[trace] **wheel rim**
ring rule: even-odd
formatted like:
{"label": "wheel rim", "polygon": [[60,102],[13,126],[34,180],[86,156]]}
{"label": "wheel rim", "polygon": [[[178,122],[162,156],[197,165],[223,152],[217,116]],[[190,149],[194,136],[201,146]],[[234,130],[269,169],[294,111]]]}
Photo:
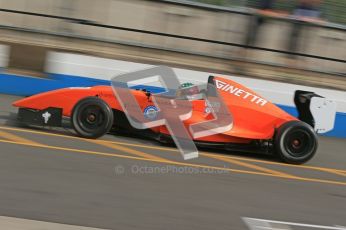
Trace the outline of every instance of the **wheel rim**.
{"label": "wheel rim", "polygon": [[80,109],[80,111],[78,115],[78,121],[81,128],[87,131],[93,131],[98,129],[104,126],[105,118],[105,113],[102,109],[102,108],[96,105],[86,105]]}
{"label": "wheel rim", "polygon": [[298,157],[302,157],[311,153],[311,149],[312,150],[314,145],[312,136],[311,135],[308,131],[302,129],[298,129],[291,132],[285,142],[285,146],[286,150],[291,156]]}

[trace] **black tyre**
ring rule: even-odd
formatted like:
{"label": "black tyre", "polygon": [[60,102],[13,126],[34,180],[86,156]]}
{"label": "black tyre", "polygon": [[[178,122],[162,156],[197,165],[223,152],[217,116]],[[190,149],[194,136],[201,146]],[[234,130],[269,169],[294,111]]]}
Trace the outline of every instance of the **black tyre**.
{"label": "black tyre", "polygon": [[108,105],[107,103],[100,99],[96,97],[88,97],[81,100],[77,103],[73,109],[71,117],[71,122],[74,129],[81,137],[90,138],[94,139],[100,137],[108,132],[112,128],[113,124],[114,117],[112,109]]}
{"label": "black tyre", "polygon": [[317,136],[315,132],[311,126],[306,123],[299,121],[292,121],[284,124],[278,129],[275,138],[274,143],[276,152],[281,159],[285,162],[295,164],[301,164],[306,162],[312,158],[315,154],[318,146],[318,141]]}

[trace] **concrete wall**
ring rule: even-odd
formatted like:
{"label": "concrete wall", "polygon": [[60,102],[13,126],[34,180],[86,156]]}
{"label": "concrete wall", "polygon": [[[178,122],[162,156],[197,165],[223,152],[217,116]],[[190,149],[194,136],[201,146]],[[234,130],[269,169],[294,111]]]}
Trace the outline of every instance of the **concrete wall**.
{"label": "concrete wall", "polygon": [[[89,78],[110,81],[110,79],[116,75],[153,67],[153,65],[133,62],[110,59],[77,54],[56,52],[50,52],[46,60],[46,72],[60,74],[70,76],[88,77]],[[206,83],[209,76],[212,75],[217,75],[226,77],[245,85],[250,88],[259,93],[272,102],[283,105],[294,106],[293,97],[295,90],[303,90],[315,92],[337,102],[337,108],[338,112],[346,113],[346,91],[341,91],[333,90],[283,83],[234,76],[217,73],[209,72],[196,71],[178,68],[174,68],[174,70],[181,82],[199,82]]]}
{"label": "concrete wall", "polygon": [[9,47],[6,45],[4,45],[0,44],[0,68],[3,68],[8,66],[9,58]]}
{"label": "concrete wall", "polygon": [[[247,27],[251,17],[244,15],[177,5],[155,1],[135,0],[124,1],[120,0],[44,0],[0,0],[1,8],[27,11],[89,20],[104,24],[168,33],[243,44],[247,33]],[[235,58],[243,58],[244,56],[240,49],[235,47],[230,47],[200,42],[142,34],[75,24],[63,20],[42,18],[34,16],[22,15],[0,12],[0,24],[5,25],[62,33],[126,42],[177,50]],[[305,27],[301,35],[299,46],[301,52],[346,60],[346,33],[329,29]],[[256,46],[286,50],[292,24],[283,21],[269,20],[260,30]],[[298,63],[301,67],[318,70],[345,73],[346,67],[343,63],[337,63],[305,58],[301,58]],[[253,51],[246,57],[251,60],[286,65],[289,60],[281,54],[259,51]]]}

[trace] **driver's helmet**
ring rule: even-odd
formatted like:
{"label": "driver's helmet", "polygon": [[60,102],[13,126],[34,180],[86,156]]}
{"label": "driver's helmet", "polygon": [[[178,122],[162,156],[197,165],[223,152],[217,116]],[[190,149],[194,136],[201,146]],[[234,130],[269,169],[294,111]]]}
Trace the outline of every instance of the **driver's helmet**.
{"label": "driver's helmet", "polygon": [[185,82],[180,85],[178,90],[177,91],[177,98],[179,99],[183,99],[185,98],[191,100],[197,100],[202,98],[200,97],[202,97],[199,89],[197,85],[193,85],[195,84],[189,82]]}

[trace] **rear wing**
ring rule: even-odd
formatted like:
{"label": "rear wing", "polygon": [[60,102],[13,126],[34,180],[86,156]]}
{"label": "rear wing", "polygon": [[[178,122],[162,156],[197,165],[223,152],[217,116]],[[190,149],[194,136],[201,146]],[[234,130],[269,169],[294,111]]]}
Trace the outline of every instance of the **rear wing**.
{"label": "rear wing", "polygon": [[317,133],[325,133],[332,130],[334,126],[336,114],[336,102],[327,99],[313,92],[297,90],[294,96],[294,102],[298,111],[298,118],[312,126]]}

